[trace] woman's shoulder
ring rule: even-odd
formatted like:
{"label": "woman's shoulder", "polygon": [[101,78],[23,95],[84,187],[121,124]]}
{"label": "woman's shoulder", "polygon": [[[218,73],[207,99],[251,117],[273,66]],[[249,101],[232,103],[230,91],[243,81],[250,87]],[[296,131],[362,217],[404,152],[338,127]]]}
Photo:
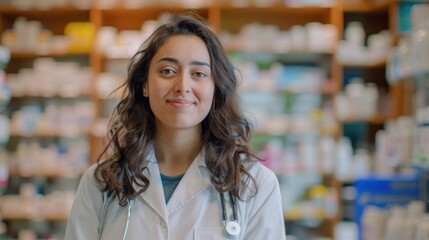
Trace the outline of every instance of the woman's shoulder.
{"label": "woman's shoulder", "polygon": [[263,180],[263,181],[270,180],[277,180],[277,178],[274,172],[270,169],[263,165],[261,162],[257,161],[251,161],[253,162],[249,162],[244,165],[252,176],[256,181]]}
{"label": "woman's shoulder", "polygon": [[95,164],[90,165],[84,172],[81,178],[80,184],[97,186],[94,175],[96,169],[98,165],[98,163],[93,163]]}
{"label": "woman's shoulder", "polygon": [[248,182],[244,190],[244,196],[251,196],[260,191],[269,191],[278,187],[278,181],[277,177],[273,171],[262,164],[258,161],[254,161],[243,164],[247,170],[249,174],[253,179],[253,181],[248,179],[243,182]]}

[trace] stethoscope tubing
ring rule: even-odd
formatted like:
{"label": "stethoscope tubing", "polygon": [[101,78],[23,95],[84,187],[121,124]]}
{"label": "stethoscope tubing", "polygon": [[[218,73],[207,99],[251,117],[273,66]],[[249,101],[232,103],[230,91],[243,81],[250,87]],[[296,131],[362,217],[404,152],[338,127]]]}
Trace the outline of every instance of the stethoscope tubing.
{"label": "stethoscope tubing", "polygon": [[[228,220],[226,215],[226,208],[225,204],[224,193],[223,192],[219,192],[221,202],[222,214],[222,219],[224,223],[225,224],[226,224]],[[234,198],[231,192],[229,191],[228,193],[232,210],[233,214],[233,220],[237,222],[238,222],[238,220],[236,208],[236,203]]]}

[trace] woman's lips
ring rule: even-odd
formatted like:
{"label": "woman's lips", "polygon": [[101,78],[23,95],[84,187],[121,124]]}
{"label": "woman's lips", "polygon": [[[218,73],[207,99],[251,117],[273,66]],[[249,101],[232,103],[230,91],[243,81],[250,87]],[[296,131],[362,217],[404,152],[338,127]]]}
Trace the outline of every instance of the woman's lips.
{"label": "woman's lips", "polygon": [[167,100],[167,103],[176,108],[186,108],[191,106],[195,103],[194,102],[189,100],[183,99],[174,99],[170,100]]}

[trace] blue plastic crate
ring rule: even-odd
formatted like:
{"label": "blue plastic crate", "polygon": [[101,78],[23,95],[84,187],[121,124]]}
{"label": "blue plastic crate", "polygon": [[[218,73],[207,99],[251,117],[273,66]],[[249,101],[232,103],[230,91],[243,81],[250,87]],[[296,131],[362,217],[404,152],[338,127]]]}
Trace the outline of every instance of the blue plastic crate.
{"label": "blue plastic crate", "polygon": [[367,206],[376,206],[381,208],[388,209],[392,206],[406,206],[411,201],[421,199],[420,178],[418,174],[414,175],[401,175],[379,176],[372,176],[355,181],[356,194],[355,205],[355,221],[361,230],[362,214]]}

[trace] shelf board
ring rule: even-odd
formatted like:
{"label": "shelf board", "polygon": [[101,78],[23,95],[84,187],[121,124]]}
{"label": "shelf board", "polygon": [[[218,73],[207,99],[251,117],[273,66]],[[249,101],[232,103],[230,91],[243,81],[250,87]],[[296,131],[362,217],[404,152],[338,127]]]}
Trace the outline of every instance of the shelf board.
{"label": "shelf board", "polygon": [[343,6],[343,11],[346,13],[387,13],[390,5],[391,5],[393,1],[391,0],[385,0],[378,3],[371,1],[366,0],[360,3],[344,3]]}
{"label": "shelf board", "polygon": [[305,51],[301,51],[279,52],[259,50],[246,50],[231,46],[226,46],[225,49],[228,55],[231,55],[238,58],[243,59],[254,61],[276,61],[296,63],[312,63],[324,61],[325,59],[330,58],[333,54],[333,52],[327,52]]}
{"label": "shelf board", "polygon": [[408,80],[417,79],[425,78],[429,77],[429,68],[428,70],[415,72],[411,73],[408,74],[400,77],[395,78],[393,81],[394,83],[392,84],[397,84],[395,83]]}
{"label": "shelf board", "polygon": [[69,134],[57,132],[40,132],[28,133],[24,133],[16,131],[11,131],[10,134],[11,137],[33,138],[73,138],[80,137],[89,136],[89,134],[88,132],[84,132]]}
{"label": "shelf board", "polygon": [[12,98],[18,100],[37,99],[64,99],[83,98],[89,98],[92,96],[89,94],[83,94],[70,96],[57,94],[55,94],[50,96],[34,95],[19,95],[21,96],[12,95]]}
{"label": "shelf board", "polygon": [[330,129],[332,130],[329,130],[320,128],[315,131],[311,132],[312,131],[291,131],[293,130],[285,131],[275,131],[277,132],[264,130],[259,129],[255,129],[254,134],[255,135],[263,135],[274,136],[278,136],[282,137],[283,136],[302,135],[308,135],[327,136],[334,136],[338,135],[338,130]]}
{"label": "shelf board", "polygon": [[32,178],[42,177],[41,178],[53,179],[70,178],[75,178],[79,177],[82,173],[66,173],[59,171],[54,172],[38,173],[23,174],[16,170],[11,170],[9,174],[11,178],[12,177]]}
{"label": "shelf board", "polygon": [[[183,6],[175,5],[148,5],[141,8],[135,9],[128,9],[121,6],[117,6],[109,9],[102,9],[98,10],[103,19],[103,25],[107,26],[111,26],[115,27],[120,30],[140,30],[144,21],[151,20],[157,20],[162,13],[173,12],[182,12],[186,11],[191,10],[198,13],[198,15],[208,18],[209,12],[209,7],[201,8],[188,8]],[[128,21],[124,21],[125,18]]]}
{"label": "shelf board", "polygon": [[134,56],[132,55],[124,55],[126,54],[118,55],[120,54],[113,56],[109,56],[106,54],[100,54],[101,58],[101,60],[129,60]]}
{"label": "shelf board", "polygon": [[84,17],[89,19],[90,9],[79,9],[73,6],[55,7],[47,9],[29,8],[31,9],[20,9],[13,6],[6,6],[2,5],[4,6],[0,6],[0,15],[16,16],[16,17],[20,16],[24,16],[29,18],[36,19],[50,17],[61,17],[67,16],[80,17]]}
{"label": "shelf board", "polygon": [[274,12],[278,12],[294,14],[311,14],[326,13],[332,10],[332,7],[316,6],[308,6],[296,7],[288,6],[284,4],[278,3],[279,4],[274,4],[270,6],[257,6],[253,5],[241,6],[235,6],[231,4],[221,4],[220,6],[220,10],[227,11],[259,11]]}
{"label": "shelf board", "polygon": [[412,168],[421,170],[425,171],[429,171],[429,164],[411,162],[407,163],[403,163],[395,162],[391,161],[389,164],[393,167],[398,168]]}
{"label": "shelf board", "polygon": [[142,13],[155,12],[161,12],[170,11],[179,12],[187,10],[204,11],[208,11],[211,6],[209,5],[198,7],[189,7],[184,5],[176,4],[149,4],[142,6],[144,7],[136,8],[127,8],[121,4],[117,4],[117,5],[111,8],[99,9],[102,13],[110,13],[123,14],[128,12],[129,13],[134,13],[138,12]]}
{"label": "shelf board", "polygon": [[336,221],[336,219],[335,217],[329,218],[330,217],[320,218],[305,218],[297,217],[299,218],[294,217],[290,217],[286,215],[285,214],[284,219],[285,221],[294,222],[306,222],[314,224],[322,224],[323,222],[327,222]]}
{"label": "shelf board", "polygon": [[382,61],[380,62],[368,64],[339,64],[344,68],[370,68],[375,69],[384,68],[386,65],[386,61]]}
{"label": "shelf board", "polygon": [[265,89],[260,87],[256,87],[242,88],[238,91],[243,92],[250,92],[263,93],[267,92],[268,93],[289,94],[295,94],[314,93],[318,93],[326,95],[331,95],[336,93],[337,92],[335,88],[329,85],[325,85],[327,86],[322,86],[318,88],[300,88],[296,87],[288,88],[273,88]]}
{"label": "shelf board", "polygon": [[281,30],[287,30],[296,25],[304,25],[310,22],[319,22],[323,24],[332,23],[331,19],[334,7],[314,6],[291,7],[280,3],[265,7],[252,5],[244,6],[235,6],[231,4],[221,4],[219,12],[221,16],[220,28],[232,32],[239,32],[242,26],[256,21],[262,24],[274,24]]}
{"label": "shelf board", "polygon": [[72,57],[89,57],[89,53],[69,53],[65,52],[51,53],[31,53],[19,52],[21,53],[15,52],[16,53],[13,52],[11,57],[13,58],[11,59],[27,59],[43,57],[61,58]]}
{"label": "shelf board", "polygon": [[56,222],[67,221],[68,217],[68,215],[62,214],[59,215],[35,217],[27,215],[14,215],[16,216],[10,215],[2,215],[2,220],[7,221],[16,221],[20,220],[29,221],[43,221]]}
{"label": "shelf board", "polygon": [[383,124],[387,121],[392,118],[391,115],[387,114],[380,114],[368,119],[349,119],[341,120],[341,122],[346,123],[367,123],[379,125],[377,124]]}

